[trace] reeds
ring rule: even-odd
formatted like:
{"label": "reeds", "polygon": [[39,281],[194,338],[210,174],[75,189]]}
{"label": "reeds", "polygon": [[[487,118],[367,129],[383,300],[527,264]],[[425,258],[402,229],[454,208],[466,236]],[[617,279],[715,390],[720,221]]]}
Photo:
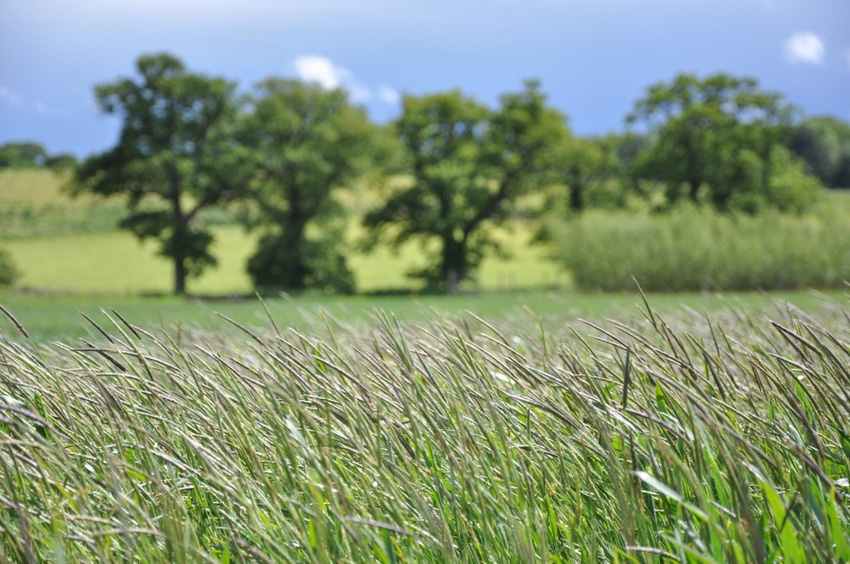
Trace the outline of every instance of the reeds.
{"label": "reeds", "polygon": [[581,289],[609,291],[634,290],[633,276],[646,291],[767,290],[843,287],[845,281],[850,279],[850,215],[839,209],[828,209],[806,216],[794,216],[767,212],[754,216],[721,214],[708,209],[696,209],[685,207],[666,214],[653,215],[636,213],[591,211],[556,229],[557,256],[571,272],[576,286]]}
{"label": "reeds", "polygon": [[406,325],[379,313],[372,324],[348,326],[331,319],[308,334],[283,329],[248,333],[237,328],[154,334],[116,320],[96,342],[36,349],[26,341],[0,338],[0,557],[13,561],[261,562],[338,561],[791,562],[850,561],[850,323],[838,304],[813,314],[777,304],[770,312],[729,312],[707,319],[687,311],[668,320],[647,309],[642,316],[567,326],[555,319],[522,318],[492,323],[473,317]]}

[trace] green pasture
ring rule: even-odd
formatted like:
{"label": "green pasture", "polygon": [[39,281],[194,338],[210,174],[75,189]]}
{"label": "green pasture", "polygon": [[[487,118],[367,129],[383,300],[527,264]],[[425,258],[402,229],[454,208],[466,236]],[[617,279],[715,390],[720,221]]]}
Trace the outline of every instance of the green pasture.
{"label": "green pasture", "polygon": [[[280,327],[314,327],[328,319],[368,323],[378,311],[406,321],[438,320],[470,312],[483,318],[497,320],[532,314],[543,319],[564,319],[622,317],[624,311],[637,313],[636,306],[641,303],[640,295],[624,293],[582,293],[566,290],[522,290],[501,292],[495,291],[459,295],[381,296],[327,296],[310,294],[269,298],[262,303],[255,299],[223,300],[188,299],[169,296],[53,296],[0,293],[0,302],[25,328],[34,342],[65,341],[88,336],[97,336],[97,331],[81,314],[86,315],[101,326],[108,327],[112,324],[108,316],[117,319],[113,310],[131,323],[150,329],[165,327],[173,329],[224,328],[227,324],[222,315],[256,331],[267,330],[271,324],[269,317]],[[661,312],[682,312],[688,310],[703,313],[749,308],[761,310],[777,303],[786,303],[799,308],[816,309],[826,304],[847,304],[848,297],[845,291],[753,293],[669,293],[648,295],[653,307]],[[0,314],[0,333],[17,334],[13,323]]]}
{"label": "green pasture", "polygon": [[[60,236],[17,239],[3,242],[2,246],[8,250],[23,274],[17,286],[41,292],[85,294],[144,294],[169,292],[172,286],[172,268],[170,262],[156,255],[156,244],[152,241],[141,243],[126,232],[111,231],[102,233],[89,233]],[[479,277],[481,289],[499,290],[562,285],[567,281],[565,272],[545,258],[545,249],[528,247],[529,232],[518,229],[513,235],[504,232],[505,245],[513,255],[509,260],[491,259],[484,262]],[[254,246],[254,239],[237,226],[221,226],[213,229],[216,240],[212,251],[219,264],[188,284],[192,294],[209,295],[243,294],[251,290],[250,281],[244,271],[244,265]],[[412,283],[404,274],[419,263],[420,254],[414,245],[409,245],[396,255],[387,249],[378,249],[374,254],[353,256],[350,265],[355,274],[359,291],[368,292],[395,289],[410,289]]]}
{"label": "green pasture", "polygon": [[[172,287],[172,267],[170,262],[156,254],[156,242],[141,243],[128,233],[116,230],[115,225],[122,212],[119,201],[86,199],[71,199],[61,191],[64,178],[50,171],[27,170],[0,172],[0,216],[8,217],[0,228],[0,245],[8,250],[22,273],[18,287],[43,293],[127,295],[168,293]],[[501,230],[497,235],[510,257],[505,259],[493,258],[483,262],[478,282],[481,289],[493,290],[561,286],[568,282],[565,272],[547,259],[547,249],[529,246],[531,231],[519,222],[509,229]],[[244,269],[246,260],[254,250],[255,238],[236,225],[216,225],[212,230],[216,239],[212,252],[220,264],[189,283],[190,292],[197,295],[221,295],[250,293],[252,287]],[[410,270],[421,265],[422,250],[410,243],[395,253],[381,247],[370,255],[353,253],[350,262],[360,292],[369,292],[396,289],[412,289],[412,282],[404,275]],[[349,232],[352,245],[363,235],[355,226]]]}

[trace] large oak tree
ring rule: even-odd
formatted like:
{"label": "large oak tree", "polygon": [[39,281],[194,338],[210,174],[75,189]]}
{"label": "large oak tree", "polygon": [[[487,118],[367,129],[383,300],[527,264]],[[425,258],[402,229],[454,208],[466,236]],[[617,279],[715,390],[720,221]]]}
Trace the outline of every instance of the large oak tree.
{"label": "large oak tree", "polygon": [[154,238],[160,242],[159,253],[174,262],[174,293],[185,294],[187,278],[199,275],[206,267],[217,264],[209,250],[214,237],[199,220],[198,212],[238,195],[243,161],[232,141],[232,128],[236,112],[235,85],[227,80],[188,71],[182,62],[168,53],[141,56],[136,63],[137,76],[97,86],[94,94],[99,108],[104,114],[121,116],[122,122],[119,140],[112,149],[88,158],[76,172],[72,192],[90,192],[105,196],[124,196],[127,200],[130,212],[119,224],[141,239]]}
{"label": "large oak tree", "polygon": [[510,217],[518,197],[557,179],[565,144],[569,136],[565,117],[548,105],[536,82],[528,81],[523,91],[502,96],[500,106],[494,110],[456,91],[423,96],[404,96],[402,116],[393,124],[406,151],[407,171],[413,182],[392,194],[383,206],[368,213],[364,223],[374,235],[373,243],[383,240],[397,248],[407,240],[418,240],[425,250],[437,241],[437,252],[431,255],[426,268],[410,274],[424,280],[430,288],[454,291],[459,283],[471,276],[480,263],[487,248],[495,245],[490,228]]}
{"label": "large oak tree", "polygon": [[740,78],[721,73],[702,78],[688,74],[681,74],[668,83],[664,82],[651,86],[645,96],[637,102],[627,122],[646,122],[654,138],[654,144],[637,159],[634,171],[637,177],[659,181],[665,183],[668,202],[673,203],[686,198],[696,203],[707,201],[719,210],[740,209],[753,211],[766,206],[798,208],[805,205],[806,194],[776,193],[792,183],[774,182],[784,174],[798,175],[798,170],[782,148],[792,130],[794,108],[785,102],[779,94],[760,90],[756,79]]}
{"label": "large oak tree", "polygon": [[336,190],[345,187],[369,171],[390,152],[390,146],[380,128],[370,122],[363,108],[350,104],[347,93],[341,89],[326,90],[318,84],[278,78],[270,78],[258,84],[251,96],[240,129],[239,139],[249,150],[251,167],[255,172],[249,191],[249,227],[258,228],[261,233],[257,250],[248,261],[248,271],[256,287],[268,289],[302,290],[309,288],[339,292],[354,291],[354,281],[343,254],[344,226],[344,210],[334,195]]}

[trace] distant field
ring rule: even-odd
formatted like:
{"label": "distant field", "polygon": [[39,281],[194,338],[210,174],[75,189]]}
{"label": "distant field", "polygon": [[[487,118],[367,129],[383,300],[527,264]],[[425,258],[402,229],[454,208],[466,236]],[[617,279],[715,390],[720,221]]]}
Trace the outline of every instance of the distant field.
{"label": "distant field", "polygon": [[[172,286],[172,268],[168,261],[156,255],[156,245],[151,240],[142,245],[129,233],[115,230],[114,226],[123,211],[121,203],[87,198],[71,200],[60,189],[64,178],[47,171],[9,171],[0,173],[0,217],[4,218],[0,228],[0,245],[8,249],[22,272],[18,287],[50,292],[129,294],[168,292]],[[500,236],[506,249],[514,256],[508,260],[493,259],[483,262],[479,280],[481,289],[510,289],[562,285],[567,282],[565,272],[546,259],[544,249],[528,247],[530,233],[519,224],[513,233],[502,232]],[[254,248],[254,238],[235,225],[218,225],[213,228],[216,239],[213,253],[219,261],[219,267],[209,270],[200,278],[189,282],[190,292],[197,294],[229,294],[250,292],[251,286],[243,267]],[[421,263],[421,253],[416,245],[407,245],[397,256],[385,249],[379,249],[371,255],[352,255],[350,263],[360,291],[369,291],[410,288],[411,282],[404,273]]]}
{"label": "distant field", "polygon": [[123,205],[117,201],[110,201],[85,196],[74,199],[70,198],[60,190],[68,177],[67,173],[59,173],[43,170],[0,170],[0,240],[53,236],[60,236],[77,233],[93,233],[113,230],[123,211]]}
{"label": "distant field", "polygon": [[[619,293],[580,293],[569,291],[522,290],[510,292],[493,291],[460,295],[380,296],[328,296],[307,294],[295,297],[266,299],[266,303],[275,322],[282,327],[314,327],[325,324],[320,319],[326,315],[345,322],[362,321],[381,311],[405,321],[418,320],[439,320],[468,311],[491,320],[500,320],[531,312],[541,317],[570,319],[638,315],[639,295]],[[114,309],[132,323],[151,329],[156,327],[223,328],[227,325],[217,314],[223,314],[248,327],[263,331],[269,327],[269,319],[264,307],[257,300],[222,300],[204,301],[167,296],[153,297],[123,296],[43,296],[0,291],[0,301],[26,328],[34,340],[41,342],[55,340],[67,342],[96,332],[80,312],[107,326],[111,324],[104,313]],[[660,312],[680,312],[685,308],[701,313],[747,308],[764,309],[776,302],[785,302],[799,308],[816,309],[829,304],[848,304],[848,294],[843,291],[823,292],[776,292],[769,296],[755,292],[722,294],[710,293],[679,293],[653,294],[648,296],[653,308]],[[0,313],[0,333],[16,334],[13,324]]]}

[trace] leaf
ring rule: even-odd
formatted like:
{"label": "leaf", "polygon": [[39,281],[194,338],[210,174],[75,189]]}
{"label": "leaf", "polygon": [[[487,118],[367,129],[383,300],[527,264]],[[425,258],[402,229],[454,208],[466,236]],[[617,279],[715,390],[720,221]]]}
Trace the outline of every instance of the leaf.
{"label": "leaf", "polygon": [[[826,504],[825,511],[829,527],[830,535],[836,554],[842,562],[850,562],[850,544],[845,534],[846,529],[842,526],[842,522],[838,514],[837,505],[837,493],[834,487],[830,493],[829,503]],[[843,479],[846,485],[848,479]]]}
{"label": "leaf", "polygon": [[787,518],[785,506],[776,492],[766,481],[759,479],[764,494],[773,513],[776,527],[782,526],[782,529],[779,531],[783,557],[788,563],[805,563],[805,553],[799,541],[795,530],[791,521]]}
{"label": "leaf", "polygon": [[660,493],[688,510],[695,516],[706,522],[710,520],[707,514],[701,509],[684,499],[682,495],[677,492],[644,471],[638,471],[633,473],[642,481]]}

